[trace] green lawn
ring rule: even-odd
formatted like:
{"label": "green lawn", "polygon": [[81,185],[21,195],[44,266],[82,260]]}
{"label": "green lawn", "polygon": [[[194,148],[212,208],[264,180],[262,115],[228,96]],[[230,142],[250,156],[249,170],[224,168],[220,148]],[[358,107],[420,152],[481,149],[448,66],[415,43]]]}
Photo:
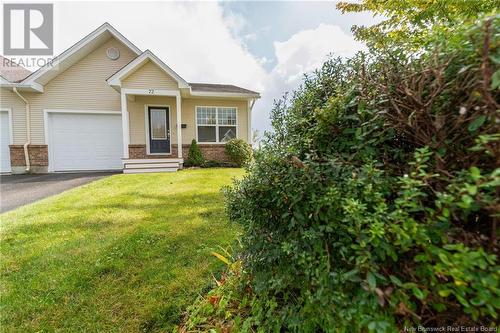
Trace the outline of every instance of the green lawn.
{"label": "green lawn", "polygon": [[210,255],[211,250],[230,245],[237,235],[237,228],[229,223],[225,216],[220,186],[230,184],[232,178],[243,175],[242,169],[202,169],[159,174],[115,175],[1,215],[0,234],[1,259],[0,264],[0,331],[5,332],[146,332],[171,331],[183,310],[210,282],[212,272],[220,268],[219,261]]}

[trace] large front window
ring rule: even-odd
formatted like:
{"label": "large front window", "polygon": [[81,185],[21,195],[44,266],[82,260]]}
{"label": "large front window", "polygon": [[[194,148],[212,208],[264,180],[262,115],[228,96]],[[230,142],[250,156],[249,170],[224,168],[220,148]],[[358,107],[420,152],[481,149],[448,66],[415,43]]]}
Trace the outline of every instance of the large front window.
{"label": "large front window", "polygon": [[237,124],[237,107],[208,107],[200,106],[196,108],[196,118],[198,142],[211,143],[226,142],[233,138],[236,138]]}

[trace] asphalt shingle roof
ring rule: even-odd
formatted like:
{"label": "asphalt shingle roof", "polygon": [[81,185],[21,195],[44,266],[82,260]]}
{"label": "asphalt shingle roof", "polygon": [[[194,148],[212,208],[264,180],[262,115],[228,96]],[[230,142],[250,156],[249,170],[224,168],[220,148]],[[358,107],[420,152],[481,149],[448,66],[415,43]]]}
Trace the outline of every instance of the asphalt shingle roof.
{"label": "asphalt shingle roof", "polygon": [[192,91],[215,92],[239,93],[246,94],[254,94],[258,95],[258,93],[250,90],[233,85],[223,84],[219,84],[197,83],[188,83],[191,87]]}
{"label": "asphalt shingle roof", "polygon": [[3,78],[12,83],[19,82],[31,74],[31,72],[23,67],[16,64],[10,60],[0,55],[0,74]]}

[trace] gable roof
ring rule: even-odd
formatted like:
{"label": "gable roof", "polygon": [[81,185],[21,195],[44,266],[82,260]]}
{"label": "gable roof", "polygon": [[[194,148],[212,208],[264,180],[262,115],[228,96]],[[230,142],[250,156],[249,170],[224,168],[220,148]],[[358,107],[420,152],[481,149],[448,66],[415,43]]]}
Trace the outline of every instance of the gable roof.
{"label": "gable roof", "polygon": [[[139,68],[149,60],[155,64],[178,83],[178,87],[188,96],[217,97],[246,98],[260,98],[259,93],[233,85],[223,84],[193,83],[189,83],[168,66],[159,58],[149,50],[143,52],[126,38],[112,26],[106,22],[52,60],[51,62],[32,73],[20,66],[16,74],[4,74],[4,71],[0,71],[0,85],[3,87],[16,87],[33,91],[43,92],[43,86],[63,71],[79,61],[111,37],[115,38],[138,56],[107,79],[108,84],[118,90],[120,89],[122,80]],[[2,64],[4,60],[10,61],[1,56]]]}
{"label": "gable roof", "polygon": [[108,84],[116,88],[121,86],[121,81],[128,76],[134,72],[144,64],[149,60],[155,64],[167,74],[173,78],[178,84],[178,88],[188,88],[189,86],[187,82],[173,70],[168,66],[149,50],[146,50],[140,55],[129,63],[123,67],[110,77],[106,80]]}
{"label": "gable roof", "polygon": [[31,74],[31,71],[30,71],[8,59],[0,55],[0,76],[6,81],[13,83],[21,81]]}
{"label": "gable roof", "polygon": [[49,63],[39,69],[24,79],[22,83],[27,84],[38,82],[43,85],[56,76],[62,71],[68,68],[80,60],[102,43],[111,37],[115,38],[130,49],[138,56],[142,51],[138,48],[107,22],[106,22],[55,58]]}
{"label": "gable roof", "polygon": [[122,81],[128,77],[145,64],[146,62],[151,61],[155,64],[168,75],[172,77],[178,84],[179,89],[187,90],[187,95],[196,96],[213,97],[258,98],[260,97],[259,93],[243,88],[234,85],[222,84],[194,83],[189,83],[185,80],[162,61],[153,53],[149,50],[145,50],[142,54],[120,69],[106,80],[108,84],[118,90],[121,88]]}

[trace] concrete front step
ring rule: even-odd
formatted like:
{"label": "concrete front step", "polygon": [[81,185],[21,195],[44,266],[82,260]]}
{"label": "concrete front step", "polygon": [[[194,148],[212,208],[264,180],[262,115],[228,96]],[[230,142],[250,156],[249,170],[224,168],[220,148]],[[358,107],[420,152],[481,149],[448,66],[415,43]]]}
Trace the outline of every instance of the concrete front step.
{"label": "concrete front step", "polygon": [[179,169],[177,168],[142,168],[140,169],[124,169],[123,172],[125,174],[129,174],[148,173],[152,173],[171,172],[175,172]]}
{"label": "concrete front step", "polygon": [[137,163],[133,164],[125,163],[124,165],[124,169],[132,169],[151,168],[179,168],[179,163],[171,162],[164,163],[166,162],[161,163],[157,162],[159,163]]}
{"label": "concrete front step", "polygon": [[173,172],[177,171],[181,167],[183,163],[183,159],[167,158],[159,159],[123,159],[123,173],[140,173],[163,172]]}
{"label": "concrete front step", "polygon": [[163,163],[168,162],[183,163],[183,159],[175,158],[153,158],[149,159],[122,159],[122,163],[132,164],[141,163]]}

